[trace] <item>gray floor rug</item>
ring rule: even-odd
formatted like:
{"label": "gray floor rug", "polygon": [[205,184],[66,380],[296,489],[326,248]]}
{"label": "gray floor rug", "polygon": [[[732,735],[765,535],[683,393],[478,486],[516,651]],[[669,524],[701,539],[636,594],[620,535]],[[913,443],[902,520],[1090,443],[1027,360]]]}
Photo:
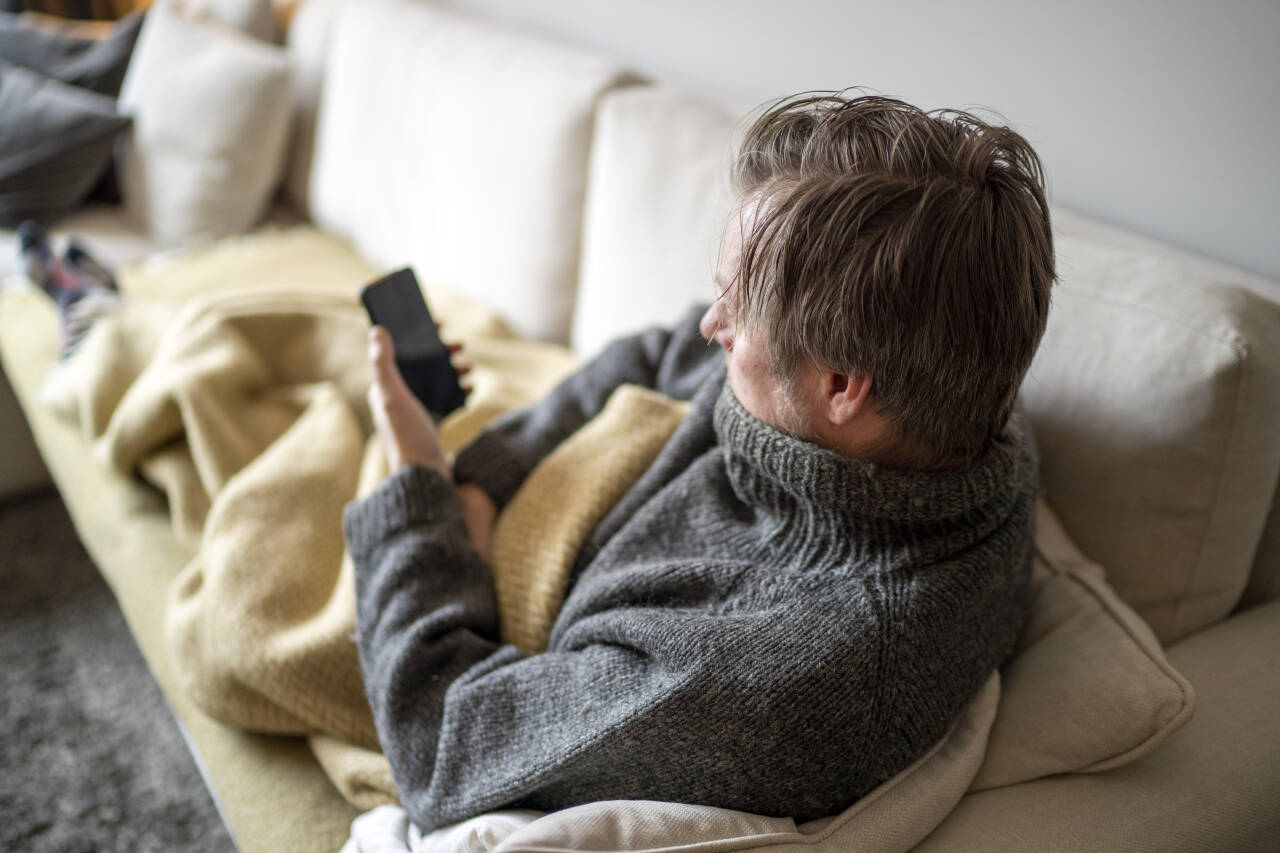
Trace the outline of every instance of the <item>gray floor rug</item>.
{"label": "gray floor rug", "polygon": [[54,851],[234,851],[168,707],[126,627],[112,595],[81,546],[58,496],[47,494],[0,505],[0,729],[0,850],[39,853]]}

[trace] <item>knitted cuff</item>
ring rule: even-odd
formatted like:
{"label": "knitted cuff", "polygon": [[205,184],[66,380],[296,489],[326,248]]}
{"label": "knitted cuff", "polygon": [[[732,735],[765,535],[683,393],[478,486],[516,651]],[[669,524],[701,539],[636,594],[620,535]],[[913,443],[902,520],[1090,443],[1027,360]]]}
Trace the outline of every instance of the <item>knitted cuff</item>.
{"label": "knitted cuff", "polygon": [[364,499],[348,504],[344,510],[343,523],[348,549],[357,561],[367,555],[379,544],[398,532],[413,527],[456,524],[465,536],[465,524],[454,486],[436,470],[411,464],[392,474]]}
{"label": "knitted cuff", "polygon": [[473,483],[487,493],[499,510],[508,503],[523,483],[529,472],[516,454],[512,453],[499,433],[487,431],[481,433],[476,439],[457,454],[453,466],[454,479],[458,483]]}

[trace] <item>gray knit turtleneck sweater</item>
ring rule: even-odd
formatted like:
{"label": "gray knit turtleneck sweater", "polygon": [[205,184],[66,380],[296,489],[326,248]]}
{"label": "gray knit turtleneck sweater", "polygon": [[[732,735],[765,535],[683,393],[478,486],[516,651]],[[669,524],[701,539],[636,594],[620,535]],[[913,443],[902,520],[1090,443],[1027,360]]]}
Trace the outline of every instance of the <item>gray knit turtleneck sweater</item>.
{"label": "gray knit turtleneck sweater", "polygon": [[552,810],[599,799],[650,799],[707,804],[802,821],[838,812],[912,762],[942,736],[993,668],[1008,655],[1024,617],[1037,465],[1026,428],[1017,414],[983,458],[965,469],[926,473],[888,470],[836,454],[779,432],[746,413],[724,381],[723,355],[700,340],[694,313],[671,333],[655,330],[616,344],[535,407],[499,422],[459,456],[456,475],[480,483],[502,506],[543,456],[598,411],[618,384],[632,381],[693,402],[690,412],[649,470],[595,530],[576,563],[572,584],[545,653],[529,656],[500,643],[494,590],[488,569],[470,545],[452,486],[437,473],[412,466],[393,475],[369,498],[348,507],[344,525],[356,567],[359,648],[374,718],[409,816],[425,830],[505,806]]}

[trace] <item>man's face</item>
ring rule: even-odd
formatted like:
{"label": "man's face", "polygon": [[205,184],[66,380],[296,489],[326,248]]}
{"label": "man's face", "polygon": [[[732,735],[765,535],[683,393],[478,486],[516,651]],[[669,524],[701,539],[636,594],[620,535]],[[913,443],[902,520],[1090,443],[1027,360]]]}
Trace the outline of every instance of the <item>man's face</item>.
{"label": "man's face", "polygon": [[744,216],[748,223],[754,212],[754,204],[749,200],[727,226],[716,276],[720,294],[701,319],[700,332],[708,341],[718,343],[726,352],[728,381],[738,400],[748,412],[758,419],[790,434],[808,438],[810,431],[795,389],[774,374],[769,355],[769,344],[765,331],[756,324],[756,328],[739,327],[736,321],[735,290],[727,287],[734,279],[739,259]]}

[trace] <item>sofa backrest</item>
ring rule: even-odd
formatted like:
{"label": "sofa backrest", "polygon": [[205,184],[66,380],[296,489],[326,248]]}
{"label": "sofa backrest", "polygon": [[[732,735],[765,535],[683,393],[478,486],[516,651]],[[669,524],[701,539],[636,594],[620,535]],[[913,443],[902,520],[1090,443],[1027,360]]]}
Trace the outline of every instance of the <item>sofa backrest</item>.
{"label": "sofa backrest", "polygon": [[[1115,588],[1168,643],[1226,616],[1241,599],[1258,559],[1250,594],[1262,598],[1276,593],[1275,554],[1258,552],[1280,471],[1280,433],[1274,429],[1275,412],[1280,411],[1280,306],[1259,294],[1280,292],[1279,286],[1161,248],[1103,239],[1114,230],[1058,212],[1059,276],[1048,332],[1022,390],[1042,451],[1042,478],[1049,500],[1084,551],[1104,565]],[[672,320],[692,301],[711,299],[715,253],[728,214],[729,190],[722,180],[737,121],[730,111],[656,86],[611,92],[600,104],[589,179],[582,267],[573,343],[584,356],[614,336]],[[1270,530],[1280,527],[1273,512]]]}
{"label": "sofa backrest", "polygon": [[[315,222],[348,239],[371,262],[387,269],[412,264],[424,284],[443,285],[467,293],[499,311],[520,333],[552,341],[568,341],[577,276],[586,167],[595,104],[603,92],[628,80],[619,66],[607,60],[485,24],[427,3],[407,0],[318,0],[320,7],[300,11],[289,47],[304,67],[298,102],[302,118],[288,190]],[[307,107],[314,102],[314,140],[308,140]]]}
{"label": "sofa backrest", "polygon": [[710,301],[716,296],[713,280],[720,240],[732,203],[729,169],[735,123],[730,113],[714,104],[665,88],[634,87],[612,93],[601,101],[597,117],[586,209],[579,289],[573,317],[571,345],[582,356],[590,355],[618,336],[655,324],[670,325],[679,319],[694,300]]}
{"label": "sofa backrest", "polygon": [[[663,87],[622,87],[632,79],[614,64],[406,0],[308,0],[291,28],[290,50],[298,67],[300,117],[286,193],[316,221],[352,241],[371,261],[387,268],[412,263],[426,283],[443,284],[482,299],[529,336],[571,343],[585,357],[615,336],[678,318],[690,303],[714,297],[713,267],[731,199],[726,169],[740,114]],[[1273,507],[1280,462],[1280,435],[1271,424],[1280,406],[1280,286],[1058,210],[1060,277],[1048,333],[1023,392],[1042,444],[1044,482],[1050,501],[1083,549],[1107,568],[1113,585],[1167,643],[1221,618],[1240,602],[1255,603],[1280,594],[1280,509]]]}

